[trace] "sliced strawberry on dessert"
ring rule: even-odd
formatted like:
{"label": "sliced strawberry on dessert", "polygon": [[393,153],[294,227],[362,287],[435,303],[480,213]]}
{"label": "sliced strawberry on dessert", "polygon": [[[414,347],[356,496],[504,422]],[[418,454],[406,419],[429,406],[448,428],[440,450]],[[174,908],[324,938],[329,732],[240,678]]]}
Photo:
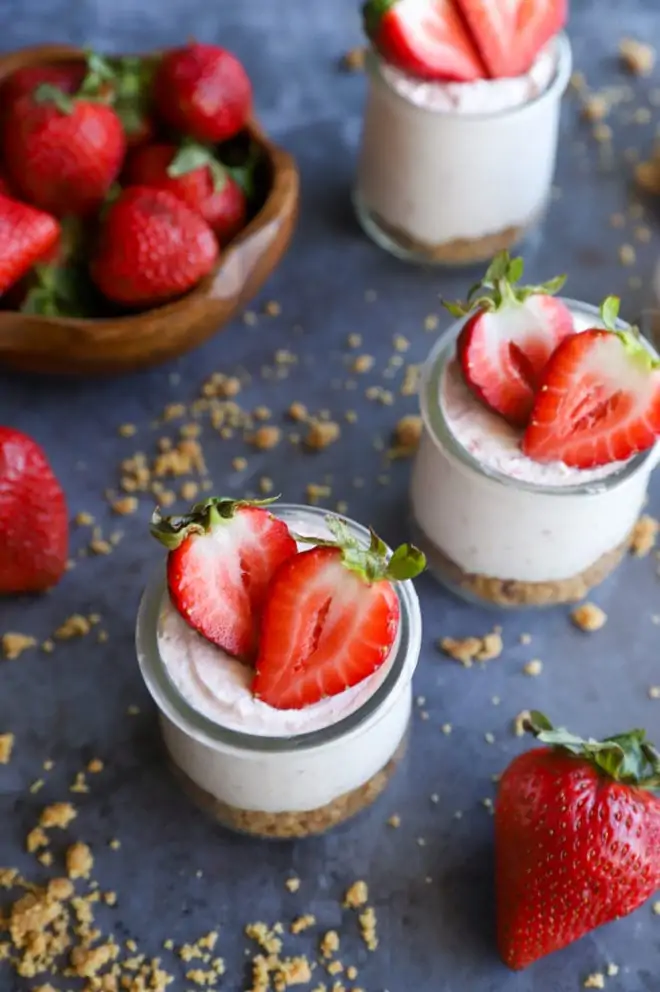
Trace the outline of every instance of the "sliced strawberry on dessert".
{"label": "sliced strawberry on dessert", "polygon": [[492,78],[513,77],[528,71],[542,48],[567,22],[567,0],[489,0],[455,0],[467,24],[489,74]]}
{"label": "sliced strawberry on dessert", "polygon": [[260,617],[268,585],[276,569],[297,551],[297,546],[285,523],[271,514],[265,507],[275,500],[253,501],[212,498],[193,507],[189,515],[162,517],[157,509],[152,518],[151,533],[168,548],[167,575],[169,593],[175,607],[187,623],[207,639],[242,660],[250,660],[256,649]]}
{"label": "sliced strawberry on dessert", "polygon": [[338,518],[328,517],[327,524],[336,541],[298,538],[316,546],[289,559],[278,569],[271,583],[264,608],[253,692],[261,700],[277,709],[300,709],[354,686],[375,672],[387,658],[398,633],[400,606],[393,582],[413,578],[425,568],[424,555],[411,545],[401,545],[390,557],[387,547],[373,532],[370,547],[361,546]]}
{"label": "sliced strawberry on dessert", "polygon": [[365,30],[375,47],[386,60],[410,75],[430,80],[469,81],[484,78],[486,72],[474,43],[461,17],[452,0],[367,0],[363,7],[363,15]]}
{"label": "sliced strawberry on dessert", "polygon": [[570,335],[559,346],[548,363],[522,443],[523,453],[537,461],[560,461],[567,465],[585,469],[624,460],[651,447],[660,435],[660,362],[646,348],[635,330],[619,331],[615,326],[619,305],[618,298],[610,297],[602,304],[601,315],[606,329],[594,328]]}
{"label": "sliced strawberry on dessert", "polygon": [[480,400],[515,426],[525,426],[529,418],[543,370],[558,344],[574,330],[571,313],[563,303],[551,296],[564,286],[565,276],[557,277],[542,285],[525,287],[517,285],[523,274],[522,258],[511,259],[505,250],[496,256],[482,281],[471,290],[465,303],[445,303],[446,308],[456,317],[470,315],[462,329],[457,344],[458,359],[467,385]]}

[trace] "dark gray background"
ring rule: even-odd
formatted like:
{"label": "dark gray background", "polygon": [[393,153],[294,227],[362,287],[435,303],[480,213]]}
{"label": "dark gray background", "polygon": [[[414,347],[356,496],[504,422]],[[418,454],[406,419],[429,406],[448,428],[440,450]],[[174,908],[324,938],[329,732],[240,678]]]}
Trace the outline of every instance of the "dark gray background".
{"label": "dark gray background", "polygon": [[[55,39],[120,51],[170,45],[191,35],[220,42],[241,55],[254,79],[257,108],[266,127],[298,157],[302,174],[302,216],[292,249],[254,308],[271,298],[281,302],[282,314],[246,329],[240,320],[198,352],[158,371],[106,382],[48,381],[7,374],[0,377],[0,420],[30,432],[45,446],[68,492],[72,512],[91,511],[106,533],[120,527],[126,535],[113,556],[83,559],[54,592],[42,598],[1,604],[0,631],[17,630],[44,638],[72,612],[100,613],[110,641],[98,645],[93,636],[0,664],[0,730],[16,733],[15,759],[0,771],[0,860],[40,878],[22,845],[43,804],[68,797],[68,786],[88,758],[99,755],[108,765],[85,796],[73,796],[81,813],[55,850],[77,836],[93,845],[101,887],[118,890],[118,907],[101,911],[106,929],[135,938],[148,955],[159,954],[164,937],[185,941],[220,923],[228,973],[221,986],[230,992],[245,989],[243,924],[249,920],[288,920],[301,910],[315,912],[321,927],[341,927],[345,960],[360,963],[359,986],[373,992],[570,992],[612,960],[622,969],[606,986],[614,992],[656,992],[660,987],[660,921],[648,907],[517,976],[504,969],[493,948],[492,821],[481,800],[494,794],[491,779],[523,745],[511,734],[511,718],[523,708],[536,706],[584,733],[615,732],[640,723],[657,732],[660,703],[648,700],[647,687],[658,680],[658,630],[650,618],[660,607],[657,560],[629,561],[594,597],[610,614],[606,629],[589,637],[572,628],[565,610],[504,617],[460,604],[425,579],[419,583],[426,630],[415,692],[426,697],[427,722],[417,717],[408,761],[382,802],[355,822],[323,839],[300,843],[263,844],[226,834],[184,801],[163,765],[154,710],[140,681],[133,649],[134,618],[141,589],[161,552],[147,535],[148,504],[134,518],[112,518],[102,493],[117,482],[119,461],[139,448],[151,452],[159,433],[149,426],[168,401],[193,399],[209,370],[260,370],[278,348],[291,348],[301,359],[286,381],[255,381],[242,398],[246,407],[266,403],[279,419],[293,398],[340,416],[347,407],[359,408],[359,423],[345,426],[343,442],[316,456],[280,450],[250,455],[249,480],[268,474],[287,499],[303,500],[305,483],[333,475],[333,499],[347,499],[350,514],[377,527],[390,542],[404,538],[408,463],[395,464],[389,487],[375,482],[382,469],[373,439],[387,437],[398,417],[416,408],[412,398],[388,408],[334,388],[344,377],[346,335],[358,331],[379,362],[361,386],[380,382],[397,332],[411,340],[407,361],[422,361],[435,337],[422,329],[425,315],[438,311],[438,293],[459,297],[472,276],[419,270],[388,258],[359,234],[348,204],[364,89],[363,76],[339,73],[336,60],[361,39],[355,0],[168,0],[0,0],[0,49]],[[629,204],[630,170],[623,149],[650,150],[655,126],[631,123],[631,112],[660,80],[634,82],[635,102],[622,105],[612,118],[616,136],[613,157],[604,155],[580,119],[574,96],[564,106],[558,182],[563,194],[553,203],[542,237],[527,253],[533,279],[569,271],[568,294],[596,303],[609,293],[621,293],[626,317],[635,317],[646,302],[659,241],[652,207],[653,244],[639,245],[636,269],[622,269],[616,252],[635,224],[615,232],[608,217]],[[571,28],[576,64],[595,87],[626,82],[615,57],[621,33],[658,41],[657,0],[576,0]],[[506,651],[487,666],[467,671],[433,649],[437,637],[486,633],[497,621],[503,624]],[[337,898],[357,876],[367,879],[379,914],[381,946],[373,956],[362,949],[352,918],[341,920]],[[229,462],[244,448],[211,435],[204,445],[216,489],[224,494],[244,491]],[[57,762],[37,796],[27,791],[47,757]],[[520,673],[524,662],[536,656],[546,663],[541,678],[531,679]],[[291,870],[304,880],[298,896],[287,894],[283,882]],[[141,426],[135,439],[119,439],[116,426],[127,421]],[[30,988],[16,980],[0,970],[0,989]],[[398,832],[384,826],[394,811],[403,819]],[[631,273],[644,280],[641,290],[628,288]],[[522,631],[534,634],[530,647],[517,643]],[[117,853],[106,847],[115,835],[123,842]],[[660,510],[657,480],[650,508]],[[450,737],[439,731],[445,721],[455,726]],[[367,303],[364,291],[377,290],[377,300]],[[74,549],[89,538],[75,531]],[[142,707],[138,716],[126,715],[131,704]]]}

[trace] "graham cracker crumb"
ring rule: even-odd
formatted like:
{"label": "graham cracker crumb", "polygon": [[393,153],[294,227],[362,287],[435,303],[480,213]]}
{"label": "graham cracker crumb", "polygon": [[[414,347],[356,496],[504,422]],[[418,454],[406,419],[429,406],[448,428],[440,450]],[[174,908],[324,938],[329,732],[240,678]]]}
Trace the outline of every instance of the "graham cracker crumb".
{"label": "graham cracker crumb", "polygon": [[247,459],[239,456],[232,460],[232,466],[234,470],[239,472],[244,471],[247,466]]}
{"label": "graham cracker crumb", "polygon": [[316,919],[314,915],[310,914],[306,914],[298,917],[291,923],[290,929],[291,933],[296,934],[301,933],[315,925]]}
{"label": "graham cracker crumb", "polygon": [[15,737],[13,733],[0,734],[0,763],[5,765],[10,762],[15,740]]}
{"label": "graham cracker crumb", "polygon": [[619,43],[619,55],[622,63],[625,68],[634,75],[639,76],[648,76],[653,72],[656,54],[654,48],[648,45],[631,38],[623,38]]}
{"label": "graham cracker crumb", "polygon": [[364,354],[356,357],[352,364],[351,369],[354,373],[361,374],[368,373],[373,368],[375,361],[374,357],[368,354]]}
{"label": "graham cracker crumb", "polygon": [[656,700],[660,699],[660,685],[653,685],[649,687],[648,693],[649,699]]}
{"label": "graham cracker crumb", "polygon": [[443,638],[439,643],[441,650],[467,668],[472,667],[473,661],[485,661],[494,659],[500,656],[503,650],[503,642],[500,632],[496,629],[482,637],[468,637],[463,639]]}
{"label": "graham cracker crumb", "polygon": [[601,608],[594,604],[590,603],[585,603],[575,608],[571,613],[571,618],[574,624],[582,630],[586,632],[593,632],[602,628],[607,620],[607,615]]}
{"label": "graham cracker crumb", "polygon": [[125,496],[114,501],[111,505],[113,512],[119,515],[127,515],[135,513],[138,508],[139,503],[137,498],[133,496]]}
{"label": "graham cracker crumb", "polygon": [[340,438],[341,430],[339,424],[333,421],[319,421],[315,420],[311,422],[308,433],[305,439],[305,443],[307,447],[313,450],[321,450],[326,447],[335,442]]}
{"label": "graham cracker crumb", "polygon": [[420,372],[420,365],[408,365],[405,370],[404,375],[403,382],[400,389],[401,396],[413,396],[417,394],[419,386]]}
{"label": "graham cracker crumb", "polygon": [[652,905],[652,911],[654,915],[660,916],[660,899],[659,901],[655,901]]}
{"label": "graham cracker crumb", "polygon": [[53,637],[58,640],[66,640],[87,635],[91,628],[90,621],[85,617],[79,614],[73,614],[61,625],[54,632]]}
{"label": "graham cracker crumb", "polygon": [[66,828],[72,820],[76,818],[77,812],[75,808],[71,803],[59,802],[43,808],[39,821],[39,825],[44,828]]}
{"label": "graham cracker crumb", "polygon": [[362,880],[357,880],[349,887],[345,894],[343,904],[347,908],[358,908],[364,905],[368,902],[368,887],[366,882]]}
{"label": "graham cracker crumb", "polygon": [[583,983],[583,988],[588,989],[605,989],[605,976],[601,973],[597,972],[589,975]]}
{"label": "graham cracker crumb", "polygon": [[257,449],[266,450],[274,448],[280,442],[281,436],[281,432],[280,428],[274,425],[269,425],[258,428],[253,437],[252,442]]}
{"label": "graham cracker crumb", "polygon": [[286,879],[285,886],[290,893],[296,893],[300,888],[300,879],[294,876]]}
{"label": "graham cracker crumb", "polygon": [[399,420],[396,425],[394,431],[395,454],[411,455],[417,450],[421,438],[423,426],[423,422],[421,417],[417,415],[406,415]]}
{"label": "graham cracker crumb", "polygon": [[607,973],[608,977],[616,977],[619,973],[620,970],[618,965],[614,963],[609,963],[607,967]]}
{"label": "graham cracker crumb", "polygon": [[539,659],[532,659],[523,666],[523,672],[527,675],[533,677],[539,676],[543,669],[543,662]]}
{"label": "graham cracker crumb", "polygon": [[654,518],[648,515],[642,515],[634,527],[631,543],[631,553],[636,557],[645,557],[654,548],[660,528],[660,522]]}
{"label": "graham cracker crumb", "polygon": [[593,123],[599,122],[605,119],[609,115],[610,106],[609,101],[604,94],[591,94],[585,98],[583,105],[582,112],[584,118]]}
{"label": "graham cracker crumb", "polygon": [[89,878],[94,863],[94,859],[91,851],[88,845],[82,842],[76,842],[67,849],[65,859],[66,861],[67,873],[71,879]]}
{"label": "graham cracker crumb", "polygon": [[651,160],[639,163],[635,169],[635,181],[639,188],[646,193],[653,196],[660,195],[660,157],[656,156]]}
{"label": "graham cracker crumb", "polygon": [[37,642],[35,638],[31,636],[13,632],[9,632],[1,636],[1,643],[4,657],[9,660],[13,660],[17,658],[25,651],[32,647],[36,646]]}
{"label": "graham cracker crumb", "polygon": [[359,72],[363,70],[365,65],[366,48],[363,46],[358,46],[349,50],[342,56],[340,64],[341,68],[348,72]]}
{"label": "graham cracker crumb", "polygon": [[377,933],[377,920],[375,911],[372,907],[368,907],[359,914],[358,920],[362,938],[368,950],[373,951],[377,949],[379,943]]}
{"label": "graham cracker crumb", "polygon": [[620,261],[623,266],[633,266],[636,261],[636,250],[631,244],[622,244],[619,249],[619,257]]}
{"label": "graham cracker crumb", "polygon": [[87,770],[89,773],[96,774],[100,773],[104,768],[104,764],[102,760],[98,758],[94,758],[89,762],[87,766]]}
{"label": "graham cracker crumb", "polygon": [[398,829],[401,824],[401,819],[398,814],[394,814],[389,817],[387,821],[387,825],[394,829]]}
{"label": "graham cracker crumb", "polygon": [[289,407],[287,413],[290,419],[297,422],[302,422],[306,420],[308,415],[308,411],[304,404],[297,402],[293,402]]}
{"label": "graham cracker crumb", "polygon": [[276,300],[271,300],[266,303],[264,307],[264,313],[269,316],[276,317],[281,314],[281,305]]}
{"label": "graham cracker crumb", "polygon": [[34,853],[43,847],[47,847],[49,843],[49,839],[44,830],[40,827],[34,827],[28,834],[26,838],[26,848],[29,853]]}
{"label": "graham cracker crumb", "polygon": [[137,431],[137,429],[135,425],[131,423],[127,423],[119,426],[118,431],[119,435],[125,438],[131,437],[135,435]]}
{"label": "graham cracker crumb", "polygon": [[321,939],[320,944],[320,950],[323,957],[327,959],[339,950],[340,942],[338,933],[334,930],[330,930],[325,933]]}

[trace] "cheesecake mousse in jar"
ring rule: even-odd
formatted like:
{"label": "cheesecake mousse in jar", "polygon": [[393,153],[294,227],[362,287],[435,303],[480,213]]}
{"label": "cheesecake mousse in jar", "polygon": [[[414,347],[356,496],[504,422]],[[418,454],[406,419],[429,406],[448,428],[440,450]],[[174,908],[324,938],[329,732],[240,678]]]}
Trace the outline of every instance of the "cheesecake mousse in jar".
{"label": "cheesecake mousse in jar", "polygon": [[[324,832],[370,805],[384,790],[405,753],[412,708],[412,677],[420,655],[421,611],[412,581],[393,581],[388,622],[391,642],[376,666],[356,682],[345,661],[333,671],[331,656],[327,660],[322,693],[309,680],[298,693],[296,685],[303,663],[294,671],[278,671],[279,656],[269,662],[276,670],[268,677],[270,688],[266,699],[264,672],[260,670],[265,640],[279,637],[276,626],[291,607],[294,625],[306,621],[307,599],[299,608],[291,598],[299,593],[294,582],[284,581],[292,560],[283,561],[270,588],[278,603],[264,608],[256,677],[254,666],[201,635],[182,614],[176,571],[168,558],[167,575],[160,569],[144,592],[137,624],[137,653],[144,680],[159,709],[162,732],[173,771],[188,795],[222,824],[234,830],[262,837],[301,837]],[[323,651],[341,653],[344,643],[354,650],[350,665],[363,663],[355,629],[366,623],[377,641],[380,604],[373,618],[364,604],[344,619],[339,613],[360,590],[351,570],[345,587],[343,565],[337,565],[339,580],[335,600],[318,608],[324,624],[312,661]],[[333,541],[333,519],[315,507],[282,504],[273,508],[272,517],[286,525],[298,543],[296,567],[308,548],[301,537]],[[341,518],[346,538],[355,548],[368,549],[373,536],[360,524]],[[304,597],[320,581],[306,572],[301,587]],[[244,547],[256,546],[254,532],[242,536]],[[282,644],[282,659],[293,639]],[[336,680],[345,678],[349,685],[342,689]],[[222,553],[228,558],[233,548],[225,546]],[[283,586],[290,603],[282,600]]]}
{"label": "cheesecake mousse in jar", "polygon": [[[492,75],[507,72],[507,63],[486,63],[450,4],[415,0],[400,0],[387,6],[387,12],[380,20],[375,14],[365,22],[372,41],[366,60],[368,91],[353,199],[357,215],[364,230],[378,244],[401,258],[417,262],[460,266],[485,261],[498,251],[515,245],[541,221],[550,198],[557,151],[560,103],[571,74],[571,48],[567,37],[560,31],[550,38],[543,33],[529,63],[509,63],[512,71],[525,65],[518,75]],[[445,34],[435,48],[428,40],[436,28]],[[388,19],[397,19],[399,31],[395,41],[387,34],[395,32]]]}
{"label": "cheesecake mousse in jar", "polygon": [[[607,332],[598,309],[578,301],[551,299],[554,309],[548,311],[541,295],[505,305],[485,319],[469,341],[463,334],[472,317],[458,321],[437,343],[424,366],[421,388],[422,437],[413,468],[411,494],[415,539],[425,552],[430,571],[449,588],[468,600],[513,607],[540,606],[578,601],[617,567],[626,551],[646,498],[650,474],[660,458],[660,375],[654,350],[617,320]],[[521,391],[517,395],[515,374],[525,361],[507,364],[511,343],[526,357],[540,352],[540,373],[528,405]],[[507,361],[498,349],[505,343]],[[511,342],[497,336],[511,333]]]}

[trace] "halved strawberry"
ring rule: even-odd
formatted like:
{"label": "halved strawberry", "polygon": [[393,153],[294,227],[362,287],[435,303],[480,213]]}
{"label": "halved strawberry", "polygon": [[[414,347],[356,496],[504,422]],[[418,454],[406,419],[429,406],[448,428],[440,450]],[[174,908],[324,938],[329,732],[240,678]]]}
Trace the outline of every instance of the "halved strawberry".
{"label": "halved strawberry", "polygon": [[278,570],[271,584],[263,613],[260,642],[253,691],[261,700],[278,709],[300,709],[357,684],[377,670],[387,658],[397,635],[400,611],[398,597],[392,582],[416,577],[425,566],[424,555],[411,545],[402,545],[390,556],[384,543],[372,532],[371,545],[367,548],[356,542],[339,519],[328,517],[327,524],[337,541],[309,541],[317,546],[286,561]]}
{"label": "halved strawberry", "polygon": [[452,0],[369,0],[362,6],[365,30],[375,47],[385,59],[411,75],[426,79],[468,81],[484,78],[486,72],[474,43]]}
{"label": "halved strawberry", "polygon": [[466,383],[479,399],[515,426],[525,426],[529,418],[544,367],[560,341],[574,330],[571,313],[561,301],[551,297],[563,286],[565,276],[557,277],[542,285],[526,287],[517,285],[523,273],[523,259],[511,259],[505,250],[496,256],[482,281],[471,290],[466,303],[445,303],[446,308],[455,316],[471,315],[462,329],[457,344],[457,352]]}
{"label": "halved strawberry", "polygon": [[517,76],[528,71],[542,48],[565,24],[567,17],[567,0],[455,0],[463,15],[489,74],[493,78]]}
{"label": "halved strawberry", "polygon": [[151,533],[169,549],[167,564],[167,579],[170,596],[175,607],[187,623],[207,639],[242,660],[249,660],[256,651],[261,613],[268,585],[277,568],[297,551],[297,546],[285,523],[265,509],[273,500],[255,501],[212,498],[196,506],[185,516],[162,517],[157,509],[152,518]]}
{"label": "halved strawberry", "polygon": [[560,461],[570,466],[586,469],[624,460],[652,446],[660,435],[660,362],[651,355],[634,331],[616,331],[614,323],[618,313],[619,299],[610,296],[603,305],[601,315],[607,330],[591,329],[567,337],[558,347],[547,366],[522,443],[523,453],[537,461]]}

